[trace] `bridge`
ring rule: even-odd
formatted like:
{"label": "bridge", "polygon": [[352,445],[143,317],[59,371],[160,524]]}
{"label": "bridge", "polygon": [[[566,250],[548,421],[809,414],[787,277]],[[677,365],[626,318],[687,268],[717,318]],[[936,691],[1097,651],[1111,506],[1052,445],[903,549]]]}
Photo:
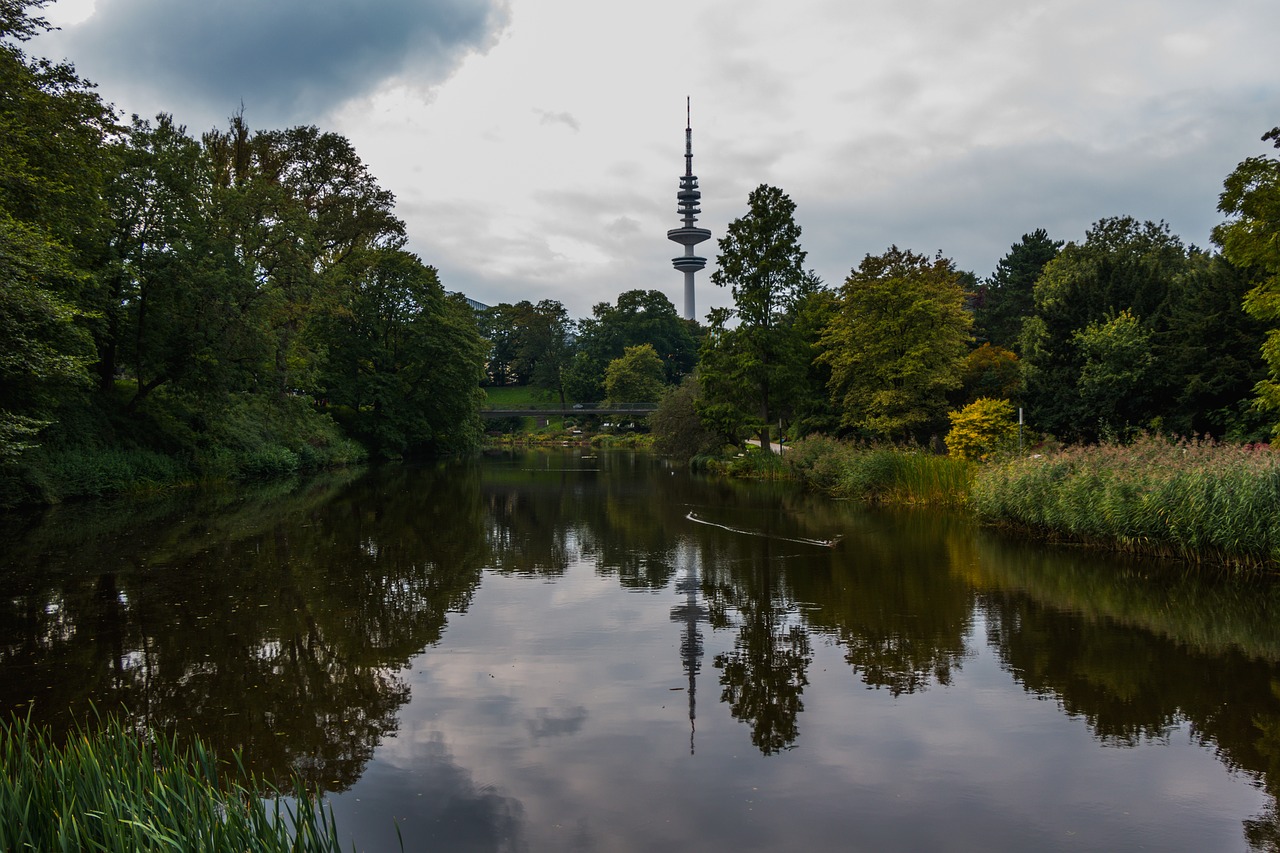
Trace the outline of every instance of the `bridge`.
{"label": "bridge", "polygon": [[534,409],[529,408],[507,409],[481,409],[482,418],[491,419],[513,417],[585,416],[590,415],[631,415],[644,416],[656,411],[656,406],[625,406],[621,407],[544,408]]}

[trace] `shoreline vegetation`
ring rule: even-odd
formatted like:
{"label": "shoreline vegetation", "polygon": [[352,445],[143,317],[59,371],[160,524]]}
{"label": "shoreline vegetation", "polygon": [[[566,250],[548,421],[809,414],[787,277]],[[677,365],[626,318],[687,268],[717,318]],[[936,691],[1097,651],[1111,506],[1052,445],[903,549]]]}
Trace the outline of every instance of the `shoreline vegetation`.
{"label": "shoreline vegetation", "polygon": [[978,462],[933,454],[926,449],[855,444],[818,436],[799,441],[782,457],[756,450],[710,467],[737,476],[792,478],[834,497],[884,503],[966,508],[980,523],[1011,529],[1044,540],[1060,540],[1147,556],[1179,559],[1192,564],[1245,573],[1271,572],[1280,567],[1280,458],[1269,445],[1234,445],[1202,440],[1175,440],[1148,434],[1127,445],[1104,443]]}
{"label": "shoreline vegetation", "polygon": [[184,747],[174,737],[143,735],[129,729],[115,716],[76,729],[61,743],[48,731],[18,716],[0,724],[0,850],[92,850],[121,853],[150,850],[239,850],[335,853],[342,849],[333,815],[318,796],[299,783],[288,795],[248,773],[237,754],[228,762],[217,758],[197,737]]}

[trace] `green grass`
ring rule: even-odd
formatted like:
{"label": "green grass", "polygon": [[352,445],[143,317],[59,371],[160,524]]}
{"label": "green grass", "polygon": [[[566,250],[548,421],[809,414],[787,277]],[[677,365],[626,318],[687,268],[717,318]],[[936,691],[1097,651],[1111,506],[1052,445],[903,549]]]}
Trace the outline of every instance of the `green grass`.
{"label": "green grass", "polygon": [[144,736],[112,717],[94,729],[78,729],[63,743],[56,743],[49,732],[17,717],[0,727],[0,849],[46,851],[292,851],[340,851],[333,815],[316,795],[299,786],[286,801],[278,791],[262,785],[245,771],[237,754],[232,765],[222,763],[197,739],[184,749],[172,738]]}
{"label": "green grass", "polygon": [[1223,445],[1210,442],[1172,441],[1146,436],[1129,446],[1109,444],[1073,448],[1034,458],[1015,460],[982,470],[974,486],[972,504],[982,519],[1131,551],[1250,569],[1280,563],[1280,457],[1268,447]]}
{"label": "green grass", "polygon": [[797,479],[835,496],[883,503],[958,506],[966,503],[976,464],[965,460],[936,454],[920,448],[847,443],[816,435],[796,443],[783,457],[787,468]]}

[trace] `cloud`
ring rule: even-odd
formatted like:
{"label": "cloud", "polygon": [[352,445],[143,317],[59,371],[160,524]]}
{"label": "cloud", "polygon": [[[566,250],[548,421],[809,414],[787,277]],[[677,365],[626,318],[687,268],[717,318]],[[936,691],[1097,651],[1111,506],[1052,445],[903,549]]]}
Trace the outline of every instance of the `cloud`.
{"label": "cloud", "polygon": [[576,132],[580,130],[580,125],[577,119],[569,113],[565,112],[552,112],[535,108],[534,112],[539,116],[542,124],[563,124]]}
{"label": "cloud", "polygon": [[182,122],[219,122],[243,103],[252,125],[262,127],[314,122],[344,102],[370,94],[387,79],[398,78],[420,86],[442,83],[469,53],[488,49],[508,24],[508,0],[385,0],[355,5],[347,0],[233,0],[197,4],[164,0],[99,0],[93,15],[53,36],[86,76],[99,83],[108,101],[126,94],[131,107],[144,101],[155,109],[173,112]]}

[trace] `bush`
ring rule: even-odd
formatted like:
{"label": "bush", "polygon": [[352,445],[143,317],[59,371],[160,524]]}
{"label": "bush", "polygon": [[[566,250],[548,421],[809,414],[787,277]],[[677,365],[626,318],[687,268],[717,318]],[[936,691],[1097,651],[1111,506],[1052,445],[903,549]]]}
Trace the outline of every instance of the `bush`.
{"label": "bush", "polygon": [[918,448],[853,444],[815,435],[796,443],[785,455],[786,465],[796,477],[813,486],[836,496],[872,501],[942,505],[962,505],[966,500],[972,473],[972,465],[962,459],[950,459]]}
{"label": "bush", "polygon": [[1018,430],[1013,404],[1007,400],[982,397],[958,411],[948,414],[952,426],[946,438],[946,443],[949,453],[963,459],[983,460],[995,454],[1012,450],[1017,441]]}

